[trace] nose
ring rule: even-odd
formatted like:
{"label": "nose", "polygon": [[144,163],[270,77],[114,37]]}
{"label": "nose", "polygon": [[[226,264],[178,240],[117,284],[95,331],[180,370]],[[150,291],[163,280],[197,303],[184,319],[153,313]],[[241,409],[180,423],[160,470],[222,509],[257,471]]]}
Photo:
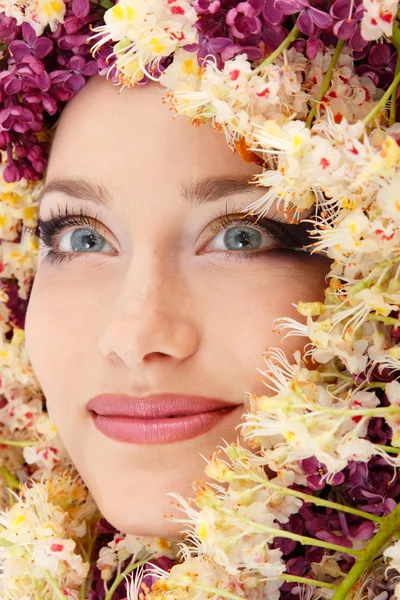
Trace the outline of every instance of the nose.
{"label": "nose", "polygon": [[165,259],[153,257],[153,259],[134,264],[126,271],[124,279],[115,296],[116,300],[110,308],[110,317],[102,331],[99,340],[100,351],[108,359],[115,363],[123,362],[131,370],[141,365],[158,363],[167,359],[181,361],[195,353],[199,345],[199,333],[195,320],[192,297],[189,291],[189,286],[177,268],[165,264]]}

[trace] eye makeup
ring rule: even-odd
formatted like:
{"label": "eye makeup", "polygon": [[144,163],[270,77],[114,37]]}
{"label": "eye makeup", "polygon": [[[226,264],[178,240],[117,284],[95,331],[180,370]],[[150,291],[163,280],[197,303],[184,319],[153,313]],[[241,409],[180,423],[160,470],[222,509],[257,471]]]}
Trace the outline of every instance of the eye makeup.
{"label": "eye makeup", "polygon": [[[218,253],[226,255],[226,258],[250,259],[275,250],[304,251],[313,241],[308,230],[309,224],[304,222],[298,223],[289,223],[264,217],[260,219],[253,215],[237,212],[232,213],[225,207],[222,212],[216,214],[209,227],[210,232],[215,235],[225,229],[243,227],[256,229],[263,232],[269,236],[273,243],[273,247],[250,250],[219,250]],[[79,252],[61,252],[57,250],[55,238],[69,228],[76,227],[89,229],[101,236],[109,236],[109,231],[97,218],[86,215],[82,206],[79,214],[71,212],[67,204],[63,211],[60,206],[56,210],[50,209],[50,219],[44,220],[39,217],[36,230],[30,230],[38,236],[42,245],[46,250],[45,258],[54,263],[58,263],[78,257],[89,253]]]}

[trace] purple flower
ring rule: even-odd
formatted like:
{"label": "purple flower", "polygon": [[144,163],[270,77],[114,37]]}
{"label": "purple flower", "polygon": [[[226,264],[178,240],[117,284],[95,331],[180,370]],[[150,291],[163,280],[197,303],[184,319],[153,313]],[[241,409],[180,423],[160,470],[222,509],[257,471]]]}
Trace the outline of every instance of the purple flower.
{"label": "purple flower", "polygon": [[90,4],[89,0],[72,0],[72,12],[75,16],[79,18],[83,18],[87,16],[89,14],[90,8]]}
{"label": "purple flower", "polygon": [[0,12],[0,43],[10,44],[15,38],[18,33],[18,28],[16,24],[16,20],[12,17],[6,17],[4,13]]}
{"label": "purple flower", "polygon": [[370,47],[366,62],[357,68],[357,75],[370,77],[376,86],[383,88],[383,89],[390,85],[393,79],[395,71],[397,58],[397,51],[395,51],[387,44],[375,44]]}
{"label": "purple flower", "polygon": [[308,59],[313,60],[316,56],[319,50],[320,51],[324,52],[325,48],[325,44],[320,38],[313,35],[307,39],[296,39],[292,46],[300,53],[305,53]]}
{"label": "purple flower", "polygon": [[244,2],[240,2],[237,6],[229,10],[226,16],[226,22],[229,26],[234,36],[240,39],[244,38],[249,34],[259,34],[261,30],[261,21],[259,17],[263,7],[263,0],[249,0]]}
{"label": "purple flower", "polygon": [[275,3],[276,5],[276,0],[265,0],[263,10],[263,17],[267,23],[274,25],[280,24],[284,16],[282,12],[276,8]]}
{"label": "purple flower", "polygon": [[53,48],[53,42],[48,38],[43,36],[37,37],[33,28],[27,23],[23,23],[21,29],[24,40],[13,40],[9,46],[9,51],[11,55],[18,62],[22,61],[27,56],[32,56],[39,61],[49,54]]}
{"label": "purple flower", "polygon": [[317,27],[324,30],[329,28],[332,22],[332,17],[327,13],[310,6],[309,0],[276,0],[274,7],[284,15],[291,15],[299,13],[296,23],[301,32],[309,36],[313,34],[315,27]]}
{"label": "purple flower", "polygon": [[349,47],[355,50],[359,51],[363,50],[368,43],[361,35],[361,22],[364,11],[365,10],[361,0],[356,0],[352,2],[349,0],[336,0],[331,7],[330,12],[335,21],[333,25],[333,31],[338,38],[344,40],[349,40]]}
{"label": "purple flower", "polygon": [[[312,457],[300,461],[300,467],[307,475],[307,485],[311,490],[315,491],[323,489],[326,484],[326,476],[327,470],[324,464],[318,462],[316,458]],[[329,483],[334,486],[342,484],[345,480],[345,475],[341,472],[336,474]]]}
{"label": "purple flower", "polygon": [[86,83],[85,77],[89,77],[98,73],[98,66],[96,61],[92,60],[88,62],[81,56],[74,56],[67,62],[67,69],[53,71],[50,76],[53,88],[55,91],[56,96],[59,100],[66,101],[73,97]]}
{"label": "purple flower", "polygon": [[214,15],[221,7],[221,0],[194,0],[193,5],[196,11],[200,14],[209,14]]}
{"label": "purple flower", "polygon": [[[33,112],[25,107],[17,105],[2,109],[0,112],[0,130],[11,131],[11,130],[18,133],[25,133],[32,129],[35,119]],[[42,124],[40,123],[36,131],[40,131]]]}

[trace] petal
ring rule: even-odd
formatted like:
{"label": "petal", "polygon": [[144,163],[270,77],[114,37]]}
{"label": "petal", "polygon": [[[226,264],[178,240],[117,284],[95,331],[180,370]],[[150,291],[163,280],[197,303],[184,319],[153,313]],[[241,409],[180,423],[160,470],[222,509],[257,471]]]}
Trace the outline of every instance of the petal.
{"label": "petal", "polygon": [[349,46],[352,50],[357,51],[361,51],[367,46],[369,42],[362,37],[361,34],[361,29],[359,23],[356,28],[349,41]]}
{"label": "petal", "polygon": [[85,65],[85,59],[81,56],[73,56],[69,61],[68,66],[71,70],[78,71],[80,71]]}
{"label": "petal", "polygon": [[89,14],[90,7],[89,0],[73,0],[72,3],[72,11],[75,16],[79,18],[83,18]]}
{"label": "petal", "polygon": [[52,51],[53,47],[53,41],[46,37],[39,37],[35,42],[33,46],[33,50],[34,54],[37,59],[41,59],[48,55]]}
{"label": "petal", "polygon": [[24,39],[27,43],[29,46],[33,46],[34,43],[37,38],[37,36],[32,26],[27,22],[23,22],[21,28]]}
{"label": "petal", "polygon": [[349,20],[342,20],[336,22],[332,28],[333,32],[339,39],[343,40],[347,40],[352,36],[354,32],[357,27],[357,23],[353,20],[347,21]]}
{"label": "petal", "polygon": [[34,56],[30,55],[26,55],[22,61],[22,63],[27,64],[35,74],[40,74],[45,70],[44,65],[41,61],[37,60]]}
{"label": "petal", "polygon": [[57,102],[54,98],[49,95],[46,94],[42,96],[42,105],[44,109],[48,114],[53,115],[57,112],[57,108],[58,108]]}
{"label": "petal", "polygon": [[85,85],[86,81],[84,77],[82,75],[78,74],[72,74],[65,83],[65,88],[70,91],[76,93]]}
{"label": "petal", "polygon": [[276,9],[280,11],[283,15],[291,15],[296,13],[300,11],[305,7],[310,6],[307,0],[301,1],[303,0],[276,0],[275,5]]}
{"label": "petal", "polygon": [[315,25],[322,29],[326,29],[330,26],[332,22],[332,18],[329,14],[322,11],[314,8],[313,7],[309,9],[310,13],[310,15]]}
{"label": "petal", "polygon": [[10,43],[9,47],[9,51],[12,57],[13,56],[17,62],[19,62],[28,54],[30,54],[30,49],[28,45],[26,43],[21,40],[15,40]]}
{"label": "petal", "polygon": [[88,62],[80,71],[82,75],[87,76],[93,76],[97,74],[99,69],[97,62],[92,60],[92,61]]}
{"label": "petal", "polygon": [[346,19],[346,21],[351,13],[351,4],[352,4],[351,0],[336,0],[333,4],[330,9],[330,13],[332,17],[339,20]]}
{"label": "petal", "polygon": [[40,74],[38,74],[35,78],[35,80],[39,89],[43,91],[47,91],[50,89],[51,85],[51,80],[49,74],[45,71],[44,71]]}
{"label": "petal", "polygon": [[308,9],[304,9],[300,14],[296,22],[299,30],[306,35],[311,36],[314,31],[314,24]]}
{"label": "petal", "polygon": [[372,65],[378,67],[383,67],[389,62],[391,54],[391,49],[388,44],[376,44],[371,47],[368,58],[368,62]]}
{"label": "petal", "polygon": [[283,13],[277,8],[275,0],[266,0],[263,11],[263,16],[266,21],[271,24],[275,25],[280,23],[283,17]]}
{"label": "petal", "polygon": [[4,85],[4,89],[5,91],[8,95],[12,95],[20,92],[20,91],[22,87],[22,83],[21,79],[17,77],[13,77]]}

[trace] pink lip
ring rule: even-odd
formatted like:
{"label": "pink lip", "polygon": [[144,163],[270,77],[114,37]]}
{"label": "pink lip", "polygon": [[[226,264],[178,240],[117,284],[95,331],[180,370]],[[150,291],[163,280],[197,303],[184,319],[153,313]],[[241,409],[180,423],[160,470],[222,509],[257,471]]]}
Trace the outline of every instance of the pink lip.
{"label": "pink lip", "polygon": [[87,403],[87,407],[97,428],[107,436],[115,440],[139,444],[163,444],[186,440],[202,434],[210,430],[241,404],[227,403],[219,399],[205,397],[174,394],[158,394],[142,398],[123,395],[104,394],[93,398]]}

